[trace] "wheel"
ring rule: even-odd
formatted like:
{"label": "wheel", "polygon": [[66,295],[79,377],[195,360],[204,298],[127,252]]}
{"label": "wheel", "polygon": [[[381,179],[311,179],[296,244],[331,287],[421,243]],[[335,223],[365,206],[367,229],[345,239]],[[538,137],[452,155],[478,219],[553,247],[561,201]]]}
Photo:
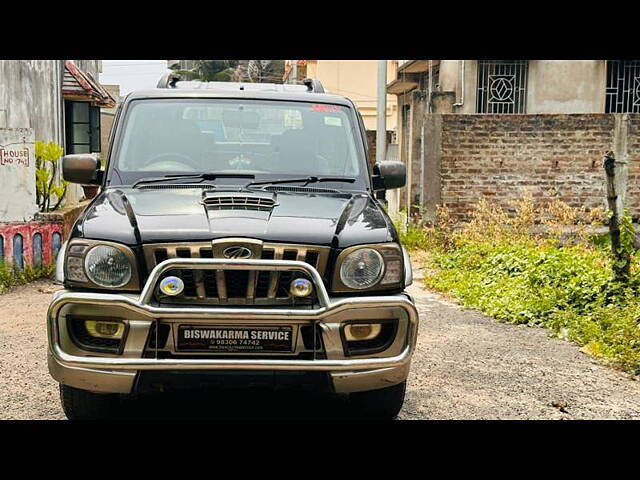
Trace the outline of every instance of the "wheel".
{"label": "wheel", "polygon": [[66,416],[70,420],[92,420],[107,419],[111,417],[115,411],[119,398],[117,394],[99,394],[60,384],[60,396],[63,410]]}
{"label": "wheel", "polygon": [[370,391],[351,393],[349,396],[350,403],[357,414],[369,417],[383,419],[394,419],[400,411],[402,407],[404,400],[406,388],[406,380],[401,383],[390,387]]}

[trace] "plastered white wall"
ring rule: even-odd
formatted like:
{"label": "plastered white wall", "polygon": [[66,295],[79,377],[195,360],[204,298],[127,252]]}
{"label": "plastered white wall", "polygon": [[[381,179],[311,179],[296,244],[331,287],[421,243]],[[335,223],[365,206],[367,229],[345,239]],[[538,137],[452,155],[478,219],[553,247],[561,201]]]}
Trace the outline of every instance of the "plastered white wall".
{"label": "plastered white wall", "polygon": [[35,181],[34,133],[32,128],[17,128],[15,129],[0,129],[0,222],[29,221],[37,211]]}

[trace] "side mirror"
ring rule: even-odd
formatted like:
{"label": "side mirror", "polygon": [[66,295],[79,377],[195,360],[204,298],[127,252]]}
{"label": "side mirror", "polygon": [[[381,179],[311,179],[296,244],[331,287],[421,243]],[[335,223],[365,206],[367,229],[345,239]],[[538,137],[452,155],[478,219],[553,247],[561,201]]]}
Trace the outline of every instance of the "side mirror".
{"label": "side mirror", "polygon": [[400,188],[406,185],[406,167],[403,162],[389,161],[375,163],[373,170],[373,183],[374,191],[386,190],[391,189]]}
{"label": "side mirror", "polygon": [[97,185],[101,183],[102,179],[102,173],[100,170],[100,161],[94,154],[71,154],[63,156],[62,163],[62,172],[64,180],[74,183],[89,185]]}

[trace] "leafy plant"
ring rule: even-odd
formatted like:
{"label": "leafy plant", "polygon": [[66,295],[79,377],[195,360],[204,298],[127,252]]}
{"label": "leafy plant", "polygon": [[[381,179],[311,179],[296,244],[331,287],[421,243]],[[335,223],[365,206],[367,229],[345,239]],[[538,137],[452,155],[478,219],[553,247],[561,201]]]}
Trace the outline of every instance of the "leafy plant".
{"label": "leafy plant", "polygon": [[[64,179],[60,179],[60,183],[57,182],[56,177],[58,161],[63,154],[63,148],[54,142],[47,143],[40,141],[35,141],[36,171],[36,201],[40,211],[45,212],[56,210],[61,204],[67,192],[68,184]],[[52,199],[55,199],[55,204],[51,208]]]}
{"label": "leafy plant", "polygon": [[611,273],[616,257],[611,254],[610,242],[593,234],[594,227],[600,224],[604,212],[595,210],[575,209],[560,202],[535,207],[531,198],[524,197],[515,207],[516,215],[510,215],[502,208],[484,201],[477,204],[469,222],[454,228],[439,223],[432,228],[409,225],[404,236],[414,248],[427,250],[429,254],[420,257],[425,263],[425,285],[455,297],[464,305],[478,309],[501,321],[548,327],[559,337],[580,344],[583,352],[603,358],[628,371],[640,374],[640,277],[638,270],[638,253],[633,248],[633,226],[627,213],[620,223],[621,241],[629,260],[630,278],[623,283]]}
{"label": "leafy plant", "polygon": [[633,243],[635,233],[631,217],[629,213],[628,209],[624,209],[624,214],[620,217],[618,226],[619,230],[619,246],[612,252],[614,265],[613,266],[614,277],[622,281],[628,281],[629,277],[630,262],[635,250]]}
{"label": "leafy plant", "polygon": [[10,264],[7,264],[0,261],[0,294],[4,293],[5,291],[14,286],[25,284],[42,277],[51,277],[55,269],[55,264],[50,264],[40,267],[31,267],[27,265],[22,270]]}

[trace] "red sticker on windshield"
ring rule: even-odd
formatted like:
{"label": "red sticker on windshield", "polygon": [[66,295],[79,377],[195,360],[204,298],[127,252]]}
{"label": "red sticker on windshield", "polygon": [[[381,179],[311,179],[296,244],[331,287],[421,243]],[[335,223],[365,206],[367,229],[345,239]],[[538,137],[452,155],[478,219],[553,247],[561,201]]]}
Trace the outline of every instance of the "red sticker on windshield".
{"label": "red sticker on windshield", "polygon": [[335,105],[321,104],[313,104],[312,106],[311,104],[311,109],[318,112],[339,112],[341,111],[341,107]]}

